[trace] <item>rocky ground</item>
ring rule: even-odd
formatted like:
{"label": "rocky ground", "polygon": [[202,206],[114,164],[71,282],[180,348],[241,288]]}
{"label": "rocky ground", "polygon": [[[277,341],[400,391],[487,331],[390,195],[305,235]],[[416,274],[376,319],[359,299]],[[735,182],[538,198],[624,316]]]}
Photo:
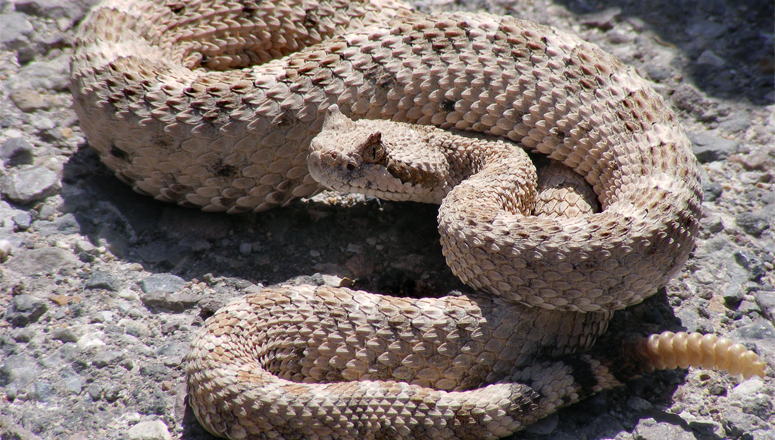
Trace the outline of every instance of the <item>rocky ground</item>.
{"label": "rocky ground", "polygon": [[[405,295],[441,295],[452,289],[466,290],[445,267],[438,242],[434,206],[392,203],[328,193],[259,215],[230,216],[204,213],[167,205],[137,195],[110,175],[83,138],[68,90],[68,63],[76,27],[94,0],[0,0],[0,192],[0,253],[7,257],[0,268],[0,439],[210,439],[186,407],[182,361],[193,333],[215,309],[245,292],[278,282],[338,283],[343,276],[356,280],[356,287]],[[651,1],[629,0],[475,0],[467,2],[419,0],[414,3],[423,10],[469,9],[512,14],[572,31],[608,50],[649,78],[683,120],[702,166],[705,216],[698,245],[684,271],[663,290],[643,304],[618,314],[607,337],[621,337],[621,333],[685,329],[726,335],[742,341],[770,364],[767,377],[744,382],[717,372],[696,370],[655,373],[548,417],[513,438],[557,440],[582,439],[775,439],[775,415],[773,408],[775,353],[775,243],[772,220],[775,209],[775,128],[773,78],[773,2],[755,0]]]}

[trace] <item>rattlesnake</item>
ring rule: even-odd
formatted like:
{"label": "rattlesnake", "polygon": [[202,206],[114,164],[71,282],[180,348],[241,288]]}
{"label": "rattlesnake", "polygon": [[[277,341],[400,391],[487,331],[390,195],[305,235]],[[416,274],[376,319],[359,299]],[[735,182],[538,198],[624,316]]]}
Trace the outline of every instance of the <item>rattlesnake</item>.
{"label": "rattlesnake", "polygon": [[498,192],[516,184],[508,165],[500,168],[509,183],[498,188],[480,184],[493,177],[487,173],[473,174],[444,198],[440,214],[443,248],[453,272],[485,294],[413,301],[341,289],[289,286],[271,288],[228,305],[208,320],[186,359],[190,402],[201,423],[212,433],[237,438],[488,438],[506,435],[564,405],[611,386],[645,368],[704,363],[724,367],[730,352],[748,376],[764,369],[753,354],[727,342],[666,334],[648,344],[624,346],[636,367],[606,363],[588,354],[571,354],[588,348],[604,330],[613,311],[641,301],[678,271],[691,252],[700,214],[699,176],[685,134],[660,97],[630,69],[595,46],[551,28],[513,18],[468,14],[421,15],[398,1],[346,2],[192,0],[168,2],[108,0],[94,8],[81,26],[72,61],[73,102],[88,140],[119,178],[154,198],[211,211],[261,211],[320,190],[307,168],[310,142],[322,131],[327,111],[335,105],[352,119],[382,119],[478,133],[510,141],[559,162],[584,177],[600,201],[600,213],[569,218],[523,217],[516,198]]}

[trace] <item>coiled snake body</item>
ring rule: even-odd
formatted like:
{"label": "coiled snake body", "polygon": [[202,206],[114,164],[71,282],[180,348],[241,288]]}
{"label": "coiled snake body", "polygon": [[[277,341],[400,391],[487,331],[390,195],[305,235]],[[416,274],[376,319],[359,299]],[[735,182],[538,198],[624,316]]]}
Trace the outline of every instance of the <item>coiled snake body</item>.
{"label": "coiled snake body", "polygon": [[439,214],[445,254],[454,272],[467,283],[489,294],[413,301],[341,289],[288,286],[268,289],[227,306],[211,317],[186,358],[190,401],[201,423],[212,433],[236,438],[488,438],[506,435],[564,405],[619,382],[610,367],[586,355],[566,355],[590,347],[614,311],[643,300],[678,271],[692,250],[700,211],[699,177],[688,142],[673,114],[644,80],[598,47],[556,30],[514,18],[467,14],[422,15],[397,1],[135,1],[109,0],[97,6],[82,24],[72,62],[72,87],[75,107],[88,140],[119,178],[154,198],[213,211],[265,210],[319,190],[307,167],[310,143],[322,130],[328,109],[334,106],[351,119],[381,119],[478,133],[510,141],[565,165],[586,180],[599,199],[601,212],[572,218],[532,217],[512,206],[513,196],[502,196],[511,186],[485,173],[471,175],[446,196]]}

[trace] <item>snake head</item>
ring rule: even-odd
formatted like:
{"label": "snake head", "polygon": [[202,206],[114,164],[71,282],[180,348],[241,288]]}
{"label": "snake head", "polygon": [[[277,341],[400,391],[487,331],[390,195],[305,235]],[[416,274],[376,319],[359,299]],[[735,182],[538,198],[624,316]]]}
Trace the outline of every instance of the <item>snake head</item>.
{"label": "snake head", "polygon": [[384,120],[363,120],[353,121],[344,115],[335,104],[327,110],[321,132],[310,142],[310,153],[307,160],[310,175],[323,186],[337,191],[361,193],[388,200],[408,200],[438,204],[446,193],[449,162],[436,146],[430,145],[428,133],[421,127]]}

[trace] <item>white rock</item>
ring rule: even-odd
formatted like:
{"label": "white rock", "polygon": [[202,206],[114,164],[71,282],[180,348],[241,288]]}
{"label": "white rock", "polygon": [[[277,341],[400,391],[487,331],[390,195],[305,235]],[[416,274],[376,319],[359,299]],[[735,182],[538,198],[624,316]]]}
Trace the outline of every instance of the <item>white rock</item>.
{"label": "white rock", "polygon": [[758,393],[764,385],[762,379],[757,376],[755,376],[748,380],[744,381],[732,389],[729,393],[729,397],[732,398],[740,399],[748,396],[752,396]]}
{"label": "white rock", "polygon": [[151,421],[140,422],[128,430],[127,437],[130,440],[171,440],[171,436],[167,427],[163,422],[159,420]]}
{"label": "white rock", "polygon": [[78,348],[82,350],[88,350],[88,349],[101,347],[106,345],[101,338],[105,336],[104,332],[98,331],[96,332],[86,333],[78,339],[77,344]]}

